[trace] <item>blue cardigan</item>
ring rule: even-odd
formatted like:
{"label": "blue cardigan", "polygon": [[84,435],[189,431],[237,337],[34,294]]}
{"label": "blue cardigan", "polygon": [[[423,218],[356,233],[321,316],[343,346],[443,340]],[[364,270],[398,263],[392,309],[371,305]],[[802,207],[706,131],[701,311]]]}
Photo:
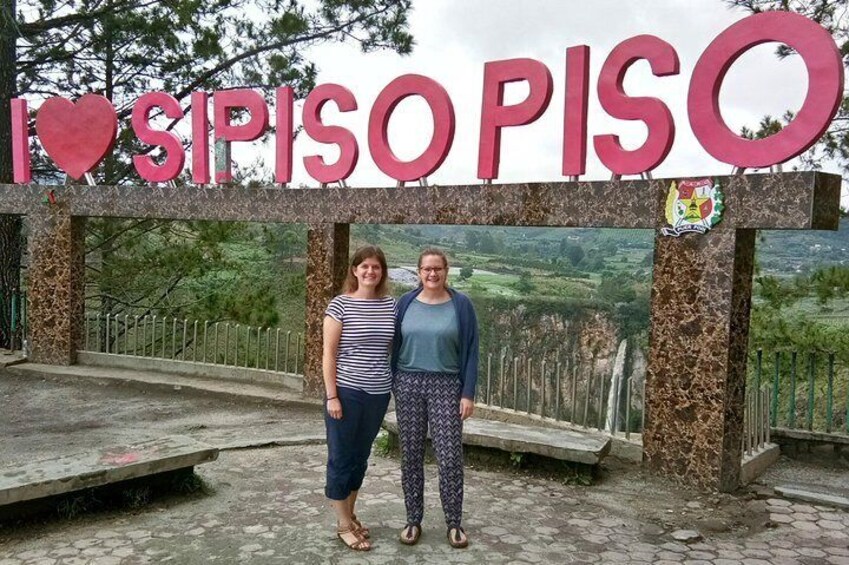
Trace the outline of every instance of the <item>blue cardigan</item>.
{"label": "blue cardigan", "polygon": [[[459,353],[460,375],[462,386],[462,397],[473,400],[475,397],[478,372],[479,344],[478,328],[476,314],[471,301],[467,296],[448,287],[449,292],[456,311],[459,327],[460,349]],[[403,295],[398,302],[398,316],[396,320],[395,336],[393,344],[393,352],[391,364],[393,375],[397,372],[398,359],[402,342],[401,325],[405,314],[412,301],[424,290],[420,287]]]}

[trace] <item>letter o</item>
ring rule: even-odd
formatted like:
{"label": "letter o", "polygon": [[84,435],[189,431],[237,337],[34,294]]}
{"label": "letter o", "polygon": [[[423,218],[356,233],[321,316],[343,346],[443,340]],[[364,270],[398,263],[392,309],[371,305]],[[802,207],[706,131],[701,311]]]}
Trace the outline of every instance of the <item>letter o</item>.
{"label": "letter o", "polygon": [[[425,76],[413,74],[406,74],[395,79],[382,90],[371,109],[368,128],[368,140],[370,152],[373,160],[380,170],[392,178],[401,181],[411,181],[430,175],[443,163],[449,152],[453,142],[455,127],[455,118],[453,106],[447,91],[437,82]],[[406,98],[415,95],[421,96],[429,106],[434,120],[434,129],[432,138],[428,146],[420,156],[411,161],[403,161],[397,158],[390,148],[388,136],[389,119],[397,105]]]}
{"label": "letter o", "polygon": [[[705,150],[719,161],[745,168],[765,167],[784,162],[798,155],[813,145],[827,129],[842,99],[844,72],[841,56],[830,34],[822,27],[805,17],[794,13],[776,11],[753,15],[734,24],[715,38],[702,55],[695,67],[691,80],[688,97],[688,115],[693,132]],[[754,46],[773,41],[787,44],[797,52],[805,64],[809,78],[808,90],[801,109],[793,121],[779,132],[761,140],[746,140],[728,128],[721,116],[719,105],[719,91],[728,69],[741,55]]]}

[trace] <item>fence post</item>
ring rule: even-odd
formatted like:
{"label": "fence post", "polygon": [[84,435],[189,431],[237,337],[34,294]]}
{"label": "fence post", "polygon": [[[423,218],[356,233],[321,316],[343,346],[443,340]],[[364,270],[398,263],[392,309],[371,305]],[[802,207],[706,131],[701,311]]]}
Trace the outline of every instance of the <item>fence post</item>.
{"label": "fence post", "polygon": [[280,328],[277,328],[276,332],[275,343],[275,371],[279,371],[279,352],[280,344],[279,346],[280,338]]}
{"label": "fence post", "polygon": [[540,416],[545,417],[546,407],[546,354],[544,354],[541,364],[541,403]]}
{"label": "fence post", "polygon": [[573,354],[572,358],[571,373],[570,417],[569,420],[571,423],[576,424],[577,411],[576,407],[577,401],[577,356]]}
{"label": "fence post", "polygon": [[776,352],[775,355],[774,372],[774,376],[772,392],[772,402],[770,414],[771,420],[770,422],[772,427],[777,427],[779,384],[780,364],[781,356],[780,352]]}
{"label": "fence post", "polygon": [[555,391],[555,420],[561,420],[561,388],[561,353],[558,349],[556,362]]}
{"label": "fence post", "polygon": [[582,427],[587,428],[588,418],[589,414],[588,411],[590,403],[591,387],[592,382],[593,378],[593,372],[592,367],[588,376],[585,389],[586,389],[584,408]]}
{"label": "fence post", "polygon": [[831,433],[833,425],[833,388],[834,366],[835,353],[830,353],[828,357],[828,378],[827,383],[826,430],[827,433]]}
{"label": "fence post", "polygon": [[794,428],[796,419],[796,380],[797,352],[794,350],[791,354],[791,372],[790,393],[788,411],[788,428]]}
{"label": "fence post", "polygon": [[246,369],[249,365],[250,350],[251,338],[251,332],[252,326],[246,326],[246,345],[245,364],[244,366]]}
{"label": "fence post", "polygon": [[518,375],[517,377],[518,370],[518,359],[515,355],[513,358],[513,409],[517,411],[518,387]]}
{"label": "fence post", "polygon": [[286,334],[285,360],[284,366],[284,372],[289,372],[289,363],[290,349],[291,333],[290,329]]}
{"label": "fence post", "polygon": [[506,356],[506,349],[502,348],[500,357],[499,380],[499,405],[503,408],[505,404],[506,388],[505,374],[504,367]]}
{"label": "fence post", "polygon": [[235,333],[235,342],[234,359],[233,366],[236,367],[238,366],[238,350],[240,333],[239,328],[240,330],[240,324],[236,324],[234,329]]}
{"label": "fence post", "polygon": [[769,403],[770,392],[769,387],[767,387],[765,393],[766,391],[766,396],[764,399],[765,404],[767,413],[765,420],[766,424],[764,432],[765,432],[764,436],[767,444],[770,440],[770,434],[772,431],[769,426],[771,419],[772,414],[770,410]]}
{"label": "fence post", "polygon": [[633,380],[629,377],[627,381],[626,390],[625,430],[625,434],[626,440],[630,440],[631,427],[630,418],[631,400],[633,385]]}
{"label": "fence post", "polygon": [[298,367],[299,359],[301,354],[301,350],[302,334],[298,333],[296,337],[296,347],[294,365],[294,373],[297,374],[298,372]]}
{"label": "fence post", "polygon": [[486,391],[485,397],[486,399],[486,404],[490,406],[491,396],[491,380],[492,358],[492,354],[488,352],[487,357],[487,368]]}
{"label": "fence post", "polygon": [[810,352],[808,360],[808,396],[806,422],[808,431],[812,431],[813,427],[814,398],[815,380],[815,352]]}
{"label": "fence post", "polygon": [[17,331],[17,311],[18,293],[14,290],[11,295],[10,329],[9,336],[9,347],[10,351],[15,351],[15,335]]}
{"label": "fence post", "polygon": [[90,319],[87,313],[84,316],[84,347],[86,351],[89,351],[89,335],[90,331],[89,322]]}

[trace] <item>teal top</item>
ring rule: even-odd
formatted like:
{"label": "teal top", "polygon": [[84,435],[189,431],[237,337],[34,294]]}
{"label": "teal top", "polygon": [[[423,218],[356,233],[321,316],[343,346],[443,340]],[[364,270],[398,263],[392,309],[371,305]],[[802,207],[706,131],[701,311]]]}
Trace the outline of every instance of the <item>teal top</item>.
{"label": "teal top", "polygon": [[460,374],[460,338],[457,314],[452,300],[437,304],[429,304],[416,300],[412,300],[401,324],[402,342],[398,358],[398,369],[409,372],[431,372]]}

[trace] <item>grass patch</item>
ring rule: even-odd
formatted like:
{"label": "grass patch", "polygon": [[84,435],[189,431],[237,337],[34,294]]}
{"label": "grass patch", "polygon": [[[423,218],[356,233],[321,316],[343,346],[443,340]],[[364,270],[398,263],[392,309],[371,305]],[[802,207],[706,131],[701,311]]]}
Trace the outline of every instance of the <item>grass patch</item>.
{"label": "grass patch", "polygon": [[399,451],[400,446],[396,437],[384,430],[381,430],[374,442],[372,450],[375,455],[383,457],[392,457],[400,453]]}

